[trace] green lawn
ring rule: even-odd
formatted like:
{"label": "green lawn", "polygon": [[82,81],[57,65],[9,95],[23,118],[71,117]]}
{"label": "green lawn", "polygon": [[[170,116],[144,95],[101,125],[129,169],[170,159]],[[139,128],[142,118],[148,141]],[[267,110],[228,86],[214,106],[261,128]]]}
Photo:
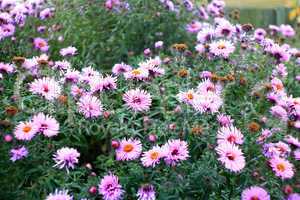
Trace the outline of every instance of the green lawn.
{"label": "green lawn", "polygon": [[227,6],[231,7],[246,8],[254,7],[259,9],[260,8],[264,9],[268,8],[283,7],[286,5],[287,0],[225,0]]}

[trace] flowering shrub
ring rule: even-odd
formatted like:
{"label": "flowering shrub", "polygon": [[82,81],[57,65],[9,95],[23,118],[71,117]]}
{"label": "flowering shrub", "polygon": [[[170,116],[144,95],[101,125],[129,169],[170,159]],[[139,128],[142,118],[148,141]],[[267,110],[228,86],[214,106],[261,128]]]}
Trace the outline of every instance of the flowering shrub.
{"label": "flowering shrub", "polygon": [[[98,68],[98,59],[88,54],[90,50],[80,45],[99,34],[99,30],[91,31],[91,24],[86,25],[87,29],[81,33],[72,28],[63,30],[68,38],[61,47],[50,41],[56,33],[36,37],[26,41],[26,30],[18,30],[10,35],[4,34],[1,42],[5,45],[12,43],[11,39],[21,46],[16,46],[6,53],[2,53],[3,60],[0,64],[1,90],[1,143],[0,182],[3,199],[44,199],[48,200],[97,199],[113,200],[126,199],[152,200],[157,199],[227,199],[258,200],[281,199],[293,200],[300,198],[298,181],[299,177],[300,144],[299,137],[300,121],[299,50],[284,42],[296,36],[296,31],[289,25],[271,26],[267,29],[255,28],[250,24],[235,24],[227,18],[224,12],[225,3],[220,0],[214,0],[206,5],[195,4],[188,0],[180,1],[162,0],[151,3],[137,1],[107,0],[100,3],[88,1],[91,11],[82,6],[79,15],[84,16],[78,23],[94,22],[89,15],[93,13],[111,17],[111,25],[115,25],[119,19],[124,18],[121,22],[131,26],[137,21],[131,21],[137,12],[151,12],[156,9],[170,17],[179,17],[179,23],[193,19],[184,26],[184,36],[170,38],[163,34],[160,38],[151,37],[144,43],[138,40],[133,50],[140,50],[142,54],[124,58],[122,54],[115,53],[117,60],[109,71]],[[55,9],[43,2],[31,0],[20,4],[13,1],[1,0],[0,5],[5,18],[15,17],[14,10],[20,7],[25,19],[25,9],[42,20],[50,18],[47,23],[55,22],[54,15],[63,15],[58,11],[63,6],[73,5],[62,2],[54,2]],[[91,45],[111,44],[105,48],[119,49],[132,39],[119,44],[100,42]],[[7,32],[6,26],[17,26],[17,21],[1,20],[1,28]],[[134,27],[127,37],[137,37]],[[156,19],[150,19],[151,25],[160,26]],[[32,50],[23,52],[22,48],[29,45]],[[29,23],[40,23],[37,19],[31,18]],[[180,43],[185,36],[190,36],[185,43]],[[146,10],[135,11],[136,5]],[[86,36],[88,40],[80,40],[81,34]],[[61,19],[73,19],[71,14]],[[112,35],[107,27],[105,35]],[[178,43],[169,44],[176,38]],[[41,32],[47,28],[39,26]],[[147,20],[142,22],[138,22],[147,25]],[[95,10],[98,5],[101,12]]]}

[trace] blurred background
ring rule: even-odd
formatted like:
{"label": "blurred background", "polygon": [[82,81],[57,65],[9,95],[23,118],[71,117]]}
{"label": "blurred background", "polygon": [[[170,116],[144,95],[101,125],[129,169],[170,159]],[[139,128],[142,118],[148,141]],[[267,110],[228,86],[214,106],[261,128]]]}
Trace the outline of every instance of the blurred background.
{"label": "blurred background", "polygon": [[300,24],[300,0],[225,0],[227,6],[227,10],[231,11],[238,9],[240,12],[240,20],[242,23],[246,23],[250,22],[258,27],[265,27],[270,24],[279,25],[284,23],[288,23],[299,22]]}

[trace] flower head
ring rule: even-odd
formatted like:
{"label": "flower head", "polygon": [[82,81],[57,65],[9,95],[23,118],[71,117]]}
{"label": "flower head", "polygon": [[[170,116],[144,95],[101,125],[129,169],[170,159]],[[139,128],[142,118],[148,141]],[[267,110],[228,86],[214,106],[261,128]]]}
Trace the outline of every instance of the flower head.
{"label": "flower head", "polygon": [[174,139],[176,140],[170,139],[162,148],[164,149],[165,155],[165,159],[164,157],[165,162],[169,165],[174,166],[180,162],[186,160],[189,156],[188,145],[186,142],[179,139]]}
{"label": "flower head", "polygon": [[34,94],[38,94],[44,97],[48,100],[52,100],[56,98],[60,95],[61,91],[61,87],[57,81],[50,77],[46,77],[39,79],[35,79],[31,84],[30,82],[29,91],[30,91]]}
{"label": "flower head", "polygon": [[275,175],[283,179],[289,179],[293,177],[294,175],[294,169],[293,164],[292,164],[287,160],[275,156],[269,161],[273,171],[275,172]]}
{"label": "flower head", "polygon": [[28,151],[26,147],[22,146],[23,147],[13,149],[12,148],[10,152],[11,156],[10,160],[14,162],[17,160],[23,159],[23,158],[27,157],[28,153]]}
{"label": "flower head", "polygon": [[142,151],[142,145],[140,141],[141,140],[133,139],[127,139],[129,140],[123,139],[120,143],[119,148],[116,149],[116,159],[119,160],[124,161],[133,160],[138,159]]}
{"label": "flower head", "polygon": [[43,113],[38,113],[37,115],[33,116],[32,122],[33,121],[34,125],[35,124],[38,129],[39,133],[40,132],[47,137],[52,137],[58,135],[59,131],[59,124],[56,119],[48,115],[46,115]]}
{"label": "flower head", "polygon": [[222,142],[216,149],[216,150],[219,156],[218,160],[222,162],[221,163],[225,165],[225,167],[231,171],[236,172],[238,172],[242,170],[245,166],[245,158],[243,155],[242,151],[236,145],[228,143],[229,142]]}
{"label": "flower head", "polygon": [[241,200],[270,200],[270,196],[266,190],[260,187],[256,186],[252,186],[248,188],[247,188],[243,191],[241,196]]}
{"label": "flower head", "polygon": [[141,186],[138,190],[137,194],[138,200],[154,200],[156,199],[155,195],[155,191],[154,186],[150,184],[146,184],[146,185]]}
{"label": "flower head", "polygon": [[137,88],[138,89],[133,89],[128,91],[123,95],[123,99],[125,102],[126,106],[136,112],[148,111],[149,110],[151,105],[152,99],[150,94],[144,90],[141,90]]}
{"label": "flower head", "polygon": [[56,166],[60,169],[66,168],[67,172],[69,168],[74,169],[75,165],[78,163],[78,159],[80,155],[80,154],[76,149],[67,147],[63,147],[63,148],[57,150],[55,154],[54,155],[53,160],[57,163],[53,166],[57,167]]}
{"label": "flower head", "polygon": [[104,200],[119,200],[121,199],[124,192],[121,185],[119,183],[118,177],[112,174],[108,174],[110,175],[105,175],[102,179],[99,185],[99,192],[103,197]]}
{"label": "flower head", "polygon": [[141,159],[143,166],[148,167],[152,166],[153,167],[159,163],[161,158],[164,156],[164,153],[162,148],[158,146],[154,146],[153,148],[148,151],[144,152]]}
{"label": "flower head", "polygon": [[78,103],[77,104],[79,112],[83,114],[86,118],[94,118],[99,116],[102,115],[103,109],[102,105],[100,101],[97,97],[89,95],[85,95],[80,98]]}
{"label": "flower head", "polygon": [[35,124],[30,121],[28,122],[20,122],[16,127],[14,133],[15,136],[18,140],[22,140],[29,141],[35,136],[38,130]]}
{"label": "flower head", "polygon": [[46,200],[73,200],[73,197],[70,195],[69,195],[67,190],[57,190],[53,193],[50,193],[46,198]]}
{"label": "flower head", "polygon": [[228,58],[230,54],[231,54],[235,51],[235,47],[230,41],[220,40],[219,41],[215,41],[211,43],[209,49],[212,54],[219,57]]}
{"label": "flower head", "polygon": [[217,140],[218,138],[218,144],[220,144],[224,142],[228,142],[232,144],[242,144],[243,142],[243,136],[241,132],[237,128],[233,126],[228,126],[230,127],[221,127],[218,131]]}

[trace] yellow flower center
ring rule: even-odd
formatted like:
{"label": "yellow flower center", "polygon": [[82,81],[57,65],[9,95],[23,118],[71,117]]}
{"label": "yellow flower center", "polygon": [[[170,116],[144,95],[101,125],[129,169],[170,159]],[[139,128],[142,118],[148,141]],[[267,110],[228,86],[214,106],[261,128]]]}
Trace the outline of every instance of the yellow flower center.
{"label": "yellow flower center", "polygon": [[192,93],[188,93],[187,96],[188,99],[191,100],[194,98],[193,94]]}
{"label": "yellow flower center", "polygon": [[153,152],[150,154],[150,158],[153,160],[156,160],[158,158],[159,154],[158,152]]}
{"label": "yellow flower center", "polygon": [[225,49],[226,47],[226,46],[222,41],[220,44],[219,42],[218,49]]}
{"label": "yellow flower center", "polygon": [[141,74],[141,71],[138,69],[134,69],[134,71],[133,69],[131,73],[136,76]]}
{"label": "yellow flower center", "polygon": [[285,165],[282,163],[278,163],[280,164],[276,164],[278,165],[276,166],[278,170],[282,172],[285,171]]}
{"label": "yellow flower center", "polygon": [[128,153],[132,151],[134,148],[132,144],[126,144],[123,149],[124,151],[124,152]]}
{"label": "yellow flower center", "polygon": [[30,132],[32,128],[29,126],[24,126],[23,128],[23,132],[26,133]]}

